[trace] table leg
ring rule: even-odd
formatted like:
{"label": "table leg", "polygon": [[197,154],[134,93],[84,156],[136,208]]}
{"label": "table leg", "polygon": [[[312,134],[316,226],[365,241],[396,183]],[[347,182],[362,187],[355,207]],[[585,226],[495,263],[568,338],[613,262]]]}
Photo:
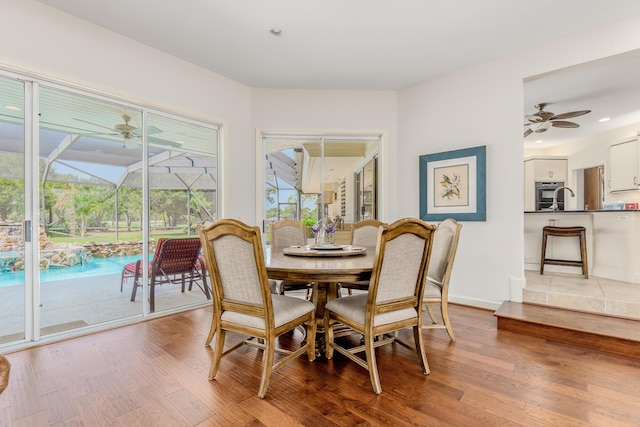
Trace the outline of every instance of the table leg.
{"label": "table leg", "polygon": [[316,332],[316,355],[320,356],[324,353],[325,349],[324,322],[324,308],[326,303],[338,297],[339,288],[337,282],[323,282],[319,283],[314,283],[311,302],[312,301],[316,308],[316,323],[317,327]]}

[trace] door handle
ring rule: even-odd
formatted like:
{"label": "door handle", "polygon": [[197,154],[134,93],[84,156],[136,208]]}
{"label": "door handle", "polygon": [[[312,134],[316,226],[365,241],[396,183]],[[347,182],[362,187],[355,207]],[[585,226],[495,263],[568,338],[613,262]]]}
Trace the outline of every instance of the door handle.
{"label": "door handle", "polygon": [[22,236],[23,242],[31,242],[32,234],[31,225],[31,221],[29,220],[23,220],[22,229]]}

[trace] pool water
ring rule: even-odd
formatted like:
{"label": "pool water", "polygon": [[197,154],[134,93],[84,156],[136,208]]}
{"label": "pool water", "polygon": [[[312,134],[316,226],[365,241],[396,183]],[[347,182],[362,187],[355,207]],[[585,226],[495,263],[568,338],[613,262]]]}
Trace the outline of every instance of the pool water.
{"label": "pool water", "polygon": [[[134,262],[141,258],[138,256],[124,256],[126,257],[106,258],[96,258],[89,261],[84,265],[65,268],[59,268],[40,271],[40,279],[41,283],[52,281],[73,279],[101,275],[116,274],[120,274],[127,263]],[[5,286],[20,285],[24,285],[24,272],[2,272],[0,275],[0,287]]]}

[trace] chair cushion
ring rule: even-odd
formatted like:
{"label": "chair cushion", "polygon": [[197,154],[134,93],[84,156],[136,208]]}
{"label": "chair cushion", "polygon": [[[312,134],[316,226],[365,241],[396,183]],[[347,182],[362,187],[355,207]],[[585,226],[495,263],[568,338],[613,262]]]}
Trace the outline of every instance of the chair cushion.
{"label": "chair cushion", "polygon": [[[347,296],[335,299],[327,303],[325,308],[335,313],[355,321],[356,322],[364,325],[365,321],[365,316],[368,294],[357,294],[359,295]],[[377,315],[374,319],[374,327],[408,319],[417,318],[417,311],[412,308],[408,308]]]}
{"label": "chair cushion", "polygon": [[[133,262],[125,265],[124,270],[132,275],[135,275],[137,262]],[[143,270],[143,265],[144,264],[140,263],[139,273],[142,274]],[[151,263],[149,263],[149,274],[151,271]]]}
{"label": "chair cushion", "polygon": [[[272,297],[272,301],[274,312],[274,323],[276,328],[299,317],[309,313],[315,309],[314,304],[311,302],[300,298],[274,294]],[[262,318],[235,312],[226,311],[222,314],[221,319],[232,323],[259,329],[265,329],[265,324]]]}

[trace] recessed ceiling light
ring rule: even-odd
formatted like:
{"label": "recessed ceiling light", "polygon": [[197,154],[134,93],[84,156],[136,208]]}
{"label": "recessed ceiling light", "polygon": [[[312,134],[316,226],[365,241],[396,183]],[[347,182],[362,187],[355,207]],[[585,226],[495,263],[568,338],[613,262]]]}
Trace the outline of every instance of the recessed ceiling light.
{"label": "recessed ceiling light", "polygon": [[281,36],[282,34],[282,30],[278,28],[273,28],[269,30],[270,34],[274,36]]}
{"label": "recessed ceiling light", "polygon": [[18,107],[9,105],[8,104],[5,108],[9,110],[16,111],[22,111],[22,109]]}
{"label": "recessed ceiling light", "polygon": [[538,144],[545,142],[544,141],[540,139],[541,140],[536,140],[535,143]]}
{"label": "recessed ceiling light", "polygon": [[599,122],[606,122],[610,120],[610,118],[609,117],[605,117],[600,119],[599,118]]}

